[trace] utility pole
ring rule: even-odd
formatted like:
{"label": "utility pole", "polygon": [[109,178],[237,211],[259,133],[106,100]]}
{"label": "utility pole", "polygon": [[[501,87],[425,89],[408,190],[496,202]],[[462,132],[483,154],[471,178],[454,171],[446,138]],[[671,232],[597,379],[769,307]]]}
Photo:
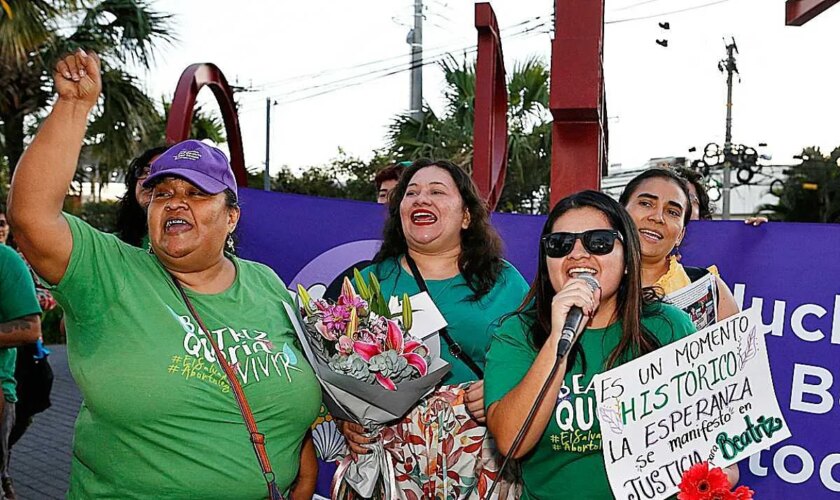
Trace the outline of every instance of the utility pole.
{"label": "utility pole", "polygon": [[422,88],[423,80],[422,76],[423,68],[422,32],[423,10],[422,0],[414,0],[414,28],[409,32],[407,40],[411,48],[411,68],[410,107],[409,111],[412,117],[419,120],[422,116],[422,101],[423,103]]}
{"label": "utility pole", "polygon": [[271,107],[272,105],[270,96],[266,100],[266,143],[265,156],[264,183],[264,191],[271,191],[270,182],[270,172],[269,168],[270,160],[270,123]]}
{"label": "utility pole", "polygon": [[726,220],[730,219],[731,179],[731,171],[733,156],[731,152],[732,146],[732,105],[733,75],[738,72],[735,56],[738,52],[737,46],[733,37],[731,43],[726,44],[727,56],[725,60],[719,62],[718,67],[721,72],[726,72],[727,76],[726,133],[725,134],[724,153],[723,176],[723,189],[722,198],[723,202],[722,213],[722,218]]}

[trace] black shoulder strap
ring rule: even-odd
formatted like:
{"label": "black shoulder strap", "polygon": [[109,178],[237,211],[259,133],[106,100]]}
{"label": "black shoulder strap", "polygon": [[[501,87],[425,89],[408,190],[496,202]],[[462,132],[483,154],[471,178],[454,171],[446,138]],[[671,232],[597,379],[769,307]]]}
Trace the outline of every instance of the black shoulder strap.
{"label": "black shoulder strap", "polygon": [[699,267],[687,266],[683,266],[684,270],[688,276],[691,282],[696,282],[710,273],[708,269]]}
{"label": "black shoulder strap", "polygon": [[[439,331],[440,336],[445,340],[449,347],[449,351],[452,356],[464,362],[473,373],[480,379],[484,379],[483,371],[477,364],[461,347],[449,334],[447,327],[443,326]],[[433,302],[434,300],[414,260],[406,253],[405,258],[420,291],[428,293]],[[397,265],[400,265],[398,260]]]}

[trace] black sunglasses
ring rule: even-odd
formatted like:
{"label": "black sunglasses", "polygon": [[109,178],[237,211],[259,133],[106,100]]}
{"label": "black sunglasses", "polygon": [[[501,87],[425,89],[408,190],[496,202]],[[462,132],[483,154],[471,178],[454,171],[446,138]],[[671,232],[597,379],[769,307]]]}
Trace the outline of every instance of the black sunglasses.
{"label": "black sunglasses", "polygon": [[541,238],[542,245],[546,255],[552,258],[561,258],[571,253],[577,239],[581,239],[586,250],[593,255],[604,255],[609,254],[613,250],[616,239],[623,243],[623,237],[617,230],[598,229],[588,231],[581,233],[557,232],[546,235]]}

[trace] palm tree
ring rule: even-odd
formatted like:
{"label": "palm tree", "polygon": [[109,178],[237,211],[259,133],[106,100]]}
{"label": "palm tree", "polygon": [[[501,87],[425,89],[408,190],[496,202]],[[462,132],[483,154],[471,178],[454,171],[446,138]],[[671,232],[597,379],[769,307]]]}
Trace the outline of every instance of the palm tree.
{"label": "palm tree", "polygon": [[3,148],[11,173],[23,152],[28,127],[42,117],[52,95],[50,80],[55,60],[67,52],[81,48],[97,51],[102,61],[103,94],[86,137],[85,150],[100,166],[100,175],[124,166],[126,159],[132,157],[149,135],[148,126],[158,115],[154,103],[141,89],[136,78],[124,69],[129,63],[148,69],[153,61],[153,52],[159,45],[174,42],[170,27],[171,16],[154,11],[146,0],[7,0],[0,13],[0,119],[2,123]]}
{"label": "palm tree", "polygon": [[[551,125],[548,109],[549,89],[548,84],[549,72],[539,59],[533,58],[516,65],[508,80],[509,103],[508,116],[509,143],[508,154],[508,170],[504,189],[497,208],[501,211],[545,213],[548,201],[547,188],[549,182]],[[451,160],[470,171],[473,155],[473,133],[475,90],[475,65],[466,61],[460,62],[451,57],[441,63],[446,83],[444,94],[446,105],[443,117],[438,117],[429,107],[425,108],[419,121],[406,114],[395,118],[389,127],[388,153],[395,158],[413,159],[424,157]]]}

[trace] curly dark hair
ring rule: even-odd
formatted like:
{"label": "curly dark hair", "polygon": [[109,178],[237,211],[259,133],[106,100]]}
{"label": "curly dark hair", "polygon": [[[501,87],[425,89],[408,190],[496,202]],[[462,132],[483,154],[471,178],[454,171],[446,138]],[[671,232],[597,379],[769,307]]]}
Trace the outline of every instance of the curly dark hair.
{"label": "curly dark hair", "polygon": [[458,261],[459,270],[473,294],[471,300],[478,300],[485,296],[495,285],[503,269],[503,247],[501,239],[494,227],[490,223],[489,211],[485,202],[480,198],[477,188],[469,175],[462,168],[449,161],[424,159],[417,160],[405,170],[393,191],[388,206],[388,218],[384,226],[382,246],[374,258],[374,262],[379,263],[391,258],[397,258],[407,253],[408,248],[400,217],[400,204],[414,175],[423,168],[434,166],[446,170],[454,180],[470,218],[469,228],[461,230],[461,251]]}
{"label": "curly dark hair", "polygon": [[[556,204],[549,214],[540,237],[551,234],[555,221],[568,212],[587,207],[596,209],[607,218],[612,228],[619,232],[623,238],[624,254],[624,272],[617,293],[617,315],[622,324],[622,333],[618,344],[606,361],[605,367],[610,368],[661,347],[661,343],[641,322],[641,317],[656,314],[660,300],[653,289],[641,287],[641,252],[636,226],[623,206],[605,194],[595,191],[582,191],[564,198]],[[551,302],[556,293],[550,279],[545,251],[540,243],[537,274],[528,294],[515,314],[524,314],[533,318],[530,334],[532,343],[538,350],[545,344],[552,330],[551,319]],[[569,355],[569,366],[573,366],[579,354],[585,367],[580,346],[576,342]]]}
{"label": "curly dark hair", "polygon": [[134,246],[141,246],[143,237],[148,233],[146,212],[137,199],[135,190],[139,177],[144,169],[149,166],[153,158],[165,152],[168,147],[161,146],[148,149],[132,160],[128,167],[125,178],[126,193],[119,201],[117,220],[117,236],[123,241]]}
{"label": "curly dark hair", "polygon": [[713,216],[714,206],[711,202],[703,176],[698,172],[692,169],[684,167],[677,167],[674,171],[694,187],[697,194],[699,209],[699,220],[712,220]]}

